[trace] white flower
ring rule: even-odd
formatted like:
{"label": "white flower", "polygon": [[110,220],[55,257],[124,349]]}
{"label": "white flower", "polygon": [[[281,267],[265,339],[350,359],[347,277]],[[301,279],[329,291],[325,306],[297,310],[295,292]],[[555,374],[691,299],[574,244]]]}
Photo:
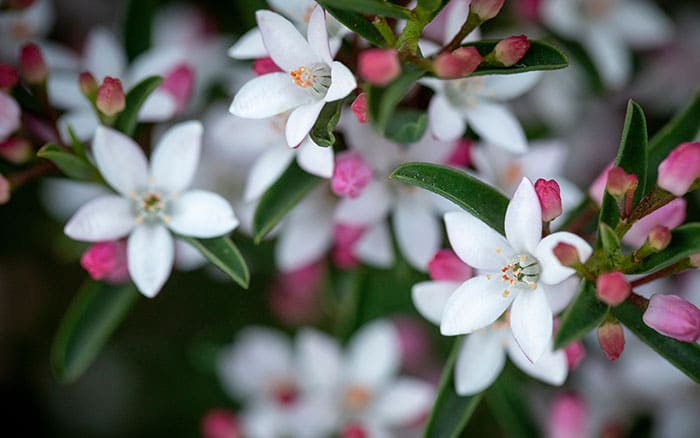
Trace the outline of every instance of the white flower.
{"label": "white flower", "polygon": [[445,335],[467,334],[493,323],[510,307],[510,323],[514,337],[529,360],[535,363],[547,348],[552,336],[552,312],[546,296],[546,290],[559,284],[574,274],[574,270],[561,265],[553,254],[551,249],[558,243],[563,242],[573,245],[578,251],[581,260],[587,260],[593,249],[580,237],[567,232],[556,232],[542,239],[541,207],[532,183],[524,177],[507,208],[505,219],[506,238],[470,214],[459,212],[445,213],[445,221],[449,240],[456,254],[466,263],[484,273],[465,282],[449,297],[441,319],[441,332]]}
{"label": "white flower", "polygon": [[324,13],[319,6],[313,12],[309,21],[307,42],[291,22],[271,11],[262,10],[255,13],[267,49],[274,62],[284,71],[267,74],[255,78],[244,85],[235,96],[230,108],[232,114],[245,118],[266,118],[291,110],[285,129],[285,134],[288,145],[294,147],[300,144],[308,134],[326,102],[330,102],[344,98],[356,87],[356,81],[351,71],[341,63],[333,60],[329,48]]}
{"label": "white flower", "polygon": [[132,139],[114,130],[101,126],[97,128],[92,148],[96,164],[103,178],[119,194],[99,196],[81,207],[66,225],[65,232],[70,238],[91,242],[119,239],[128,236],[128,266],[130,275],[143,295],[154,297],[168,278],[174,259],[174,242],[169,230],[177,234],[201,238],[209,238],[227,234],[237,226],[238,222],[229,203],[217,194],[199,190],[186,190],[194,176],[199,159],[202,128],[199,122],[192,121],[176,125],[164,134],[153,153],[150,168],[144,153]]}
{"label": "white flower", "polygon": [[[20,10],[16,10],[4,7],[0,15],[0,61],[7,62],[12,64],[16,63],[20,48],[27,42],[41,40],[48,33],[52,26],[54,21],[54,9],[51,0],[36,0],[32,5]],[[44,44],[40,41],[43,50]]]}

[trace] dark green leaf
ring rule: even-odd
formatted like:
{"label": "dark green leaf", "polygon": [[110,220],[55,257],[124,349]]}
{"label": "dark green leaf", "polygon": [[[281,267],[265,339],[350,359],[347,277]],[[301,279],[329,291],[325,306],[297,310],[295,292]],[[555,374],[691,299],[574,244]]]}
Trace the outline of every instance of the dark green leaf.
{"label": "dark green leaf", "polygon": [[411,87],[415,85],[416,80],[424,75],[424,71],[412,65],[408,64],[403,66],[403,71],[399,77],[385,87],[369,87],[367,95],[368,109],[369,117],[376,131],[383,135],[386,131],[388,125],[395,112],[397,106]]}
{"label": "dark green leaf", "polygon": [[494,229],[504,235],[504,223],[505,213],[509,200],[497,190],[481,181],[461,171],[449,167],[427,163],[407,163],[399,167],[392,173],[391,178],[405,183],[414,185],[431,191],[451,201],[481,220]]}
{"label": "dark green leaf", "polygon": [[149,49],[151,42],[151,33],[153,18],[157,8],[157,0],[129,0],[127,4],[123,35],[124,37],[124,43],[128,59],[132,61],[139,55],[145,52]]}
{"label": "dark green leaf", "polygon": [[87,157],[85,145],[78,139],[71,126],[69,125],[67,128],[71,142],[71,146],[76,156],[87,161]]}
{"label": "dark green leaf", "polygon": [[458,338],[455,342],[442,374],[436,399],[427,421],[423,437],[428,438],[458,438],[465,427],[468,421],[481,400],[481,393],[470,396],[461,396],[456,393],[454,381],[454,368],[463,340]]}
{"label": "dark green leaf", "polygon": [[[341,23],[357,34],[364,38],[373,45],[380,47],[385,47],[385,41],[381,34],[373,24],[360,14],[334,7],[324,6],[327,12],[337,19]],[[323,1],[318,2],[323,5]]]}
{"label": "dark green leaf", "polygon": [[61,322],[54,340],[51,353],[53,369],[58,378],[64,382],[70,382],[80,377],[93,361],[116,328],[123,320],[140,295],[133,284],[115,286],[89,280],[84,285],[78,293]]}
{"label": "dark green leaf", "polygon": [[354,0],[350,1],[344,0],[318,0],[318,3],[325,8],[329,7],[341,10],[367,15],[374,15],[405,19],[412,19],[411,11],[401,6],[382,0]]}
{"label": "dark green leaf", "polygon": [[164,79],[158,76],[152,76],[143,80],[134,86],[126,95],[126,105],[124,110],[119,115],[115,124],[115,128],[120,131],[129,136],[133,134],[138,122],[138,114],[141,108],[150,94],[158,88]]}
{"label": "dark green leaf", "polygon": [[664,250],[646,257],[640,264],[635,266],[632,270],[625,273],[637,274],[653,272],[681,261],[692,255],[700,252],[700,223],[689,223],[678,227],[672,231],[672,237],[670,243]]}
{"label": "dark green leaf", "polygon": [[51,161],[66,175],[72,178],[81,180],[92,181],[99,180],[99,176],[95,168],[88,161],[68,152],[64,151],[62,148],[55,144],[47,144],[37,152],[37,156]]}
{"label": "dark green leaf", "polygon": [[554,339],[554,349],[560,349],[581,338],[600,324],[607,314],[608,307],[597,299],[594,285],[586,280],[582,280],[577,295],[573,301],[562,315],[560,319],[560,323]]}
{"label": "dark green leaf", "polygon": [[620,241],[616,234],[614,230],[604,223],[599,223],[599,233],[601,240],[603,249],[608,257],[614,257],[620,254]]}
{"label": "dark green leaf", "polygon": [[423,10],[433,12],[439,10],[443,5],[443,3],[447,3],[442,0],[418,0],[417,4],[419,8],[422,8]]}
{"label": "dark green leaf", "polygon": [[310,132],[311,139],[319,146],[326,147],[332,147],[336,141],[333,132],[340,118],[343,100],[338,100],[336,101],[325,104],[318,118]]}
{"label": "dark green leaf", "polygon": [[262,196],[254,214],[253,223],[253,238],[258,243],[282,220],[285,215],[323,180],[319,177],[306,173],[293,161],[280,177]]}
{"label": "dark green leaf", "polygon": [[693,380],[700,383],[700,344],[684,342],[673,339],[660,334],[646,325],[642,319],[643,311],[638,307],[627,301],[611,309],[613,315],[632,332],[644,342]]}
{"label": "dark green leaf", "polygon": [[535,438],[541,436],[536,424],[531,413],[528,408],[528,402],[522,392],[522,384],[509,365],[508,365],[497,379],[485,393],[486,400],[499,424],[508,437],[531,437]]}
{"label": "dark green leaf", "polygon": [[399,143],[406,144],[416,143],[423,138],[427,125],[427,113],[417,110],[397,110],[389,122],[386,131],[385,136],[389,139]]}
{"label": "dark green leaf", "polygon": [[184,240],[200,252],[206,259],[232,278],[235,282],[243,288],[247,290],[249,283],[250,277],[247,265],[239,250],[228,236],[224,236],[204,239],[185,236],[177,236],[181,239]]}

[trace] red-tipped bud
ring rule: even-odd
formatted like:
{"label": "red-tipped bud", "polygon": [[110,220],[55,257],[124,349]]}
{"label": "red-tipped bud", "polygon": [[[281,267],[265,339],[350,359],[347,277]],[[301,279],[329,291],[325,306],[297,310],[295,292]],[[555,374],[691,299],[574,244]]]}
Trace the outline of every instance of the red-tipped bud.
{"label": "red-tipped bud", "polygon": [[342,269],[350,269],[354,267],[359,263],[354,252],[355,246],[366,230],[362,227],[337,223],[334,226],[333,232],[334,244],[332,251],[332,257],[336,266]]}
{"label": "red-tipped bud", "polygon": [[89,274],[93,279],[106,281],[110,283],[123,283],[129,280],[126,243],[123,241],[107,241],[93,244],[81,257],[81,265]]}
{"label": "red-tipped bud", "polygon": [[548,423],[548,432],[547,436],[551,438],[578,438],[582,436],[582,431],[586,429],[586,425],[588,418],[588,410],[584,400],[572,393],[563,393],[555,399],[550,409]]}
{"label": "red-tipped bud", "polygon": [[471,154],[472,142],[467,139],[460,139],[455,142],[455,145],[450,155],[446,161],[445,164],[456,167],[468,167],[471,163]]}
{"label": "red-tipped bud", "polygon": [[648,240],[651,247],[656,251],[660,251],[666,248],[669,244],[672,236],[670,231],[668,227],[661,225],[656,225],[650,232],[648,236]]}
{"label": "red-tipped bud", "polygon": [[0,206],[8,202],[10,198],[11,192],[10,184],[8,180],[3,176],[5,175],[0,174]]}
{"label": "red-tipped bud", "polygon": [[34,153],[30,142],[23,138],[16,137],[12,137],[0,143],[0,155],[6,160],[15,164],[22,164],[28,162],[33,157]]}
{"label": "red-tipped bud", "polygon": [[355,151],[347,151],[337,155],[333,175],[331,181],[331,187],[334,193],[342,197],[357,198],[372,179],[372,170],[365,161],[360,153]]}
{"label": "red-tipped bud", "polygon": [[271,57],[266,57],[262,58],[259,58],[254,61],[252,68],[254,73],[258,76],[270,73],[283,71],[272,59]]}
{"label": "red-tipped bud", "polygon": [[202,418],[201,425],[201,434],[203,438],[242,438],[243,436],[241,425],[235,414],[225,409],[212,409]]}
{"label": "red-tipped bud", "polygon": [[120,79],[105,77],[103,83],[98,90],[96,100],[96,107],[104,114],[111,117],[123,111],[125,107],[125,96]]}
{"label": "red-tipped bud", "polygon": [[676,295],[664,295],[656,294],[651,297],[648,307],[643,316],[644,323],[658,332],[666,336],[685,342],[696,342],[700,335],[700,309],[691,303]]}
{"label": "red-tipped bud", "polygon": [[98,89],[98,85],[96,80],[92,74],[87,71],[85,71],[79,74],[79,86],[82,94],[92,100],[95,99]]}
{"label": "red-tipped bud", "polygon": [[568,366],[570,370],[577,368],[581,361],[585,358],[586,354],[586,350],[581,341],[575,341],[564,348]]}
{"label": "red-tipped bud", "polygon": [[526,36],[522,35],[518,36],[513,36],[500,41],[494,48],[494,53],[495,59],[506,67],[510,67],[520,61],[529,49],[530,44]]}
{"label": "red-tipped bud", "polygon": [[31,6],[35,3],[35,0],[9,0],[8,3],[9,7],[16,10],[22,10],[27,8]]}
{"label": "red-tipped bud", "polygon": [[615,321],[605,321],[598,329],[597,335],[600,346],[607,358],[612,361],[616,360],[623,353],[625,341],[623,328],[619,322]]}
{"label": "red-tipped bud", "polygon": [[534,186],[539,200],[542,212],[542,220],[548,223],[562,214],[562,204],[559,184],[554,180],[546,180],[541,178],[536,181]]}
{"label": "red-tipped bud", "polygon": [[398,56],[398,51],[395,49],[380,49],[375,48],[363,50],[359,55],[358,60],[358,68],[360,77],[373,85],[384,86],[394,80],[401,72],[401,65]]}
{"label": "red-tipped bud", "polygon": [[362,424],[358,422],[358,423],[353,422],[346,425],[343,429],[340,434],[340,438],[369,438],[370,435]]}
{"label": "red-tipped bud", "polygon": [[368,119],[367,106],[367,93],[362,92],[354,100],[351,105],[351,109],[359,123],[366,123]]}
{"label": "red-tipped bud", "polygon": [[574,267],[580,263],[579,255],[576,247],[570,244],[563,242],[559,242],[553,247],[552,251],[554,255],[563,266]]}
{"label": "red-tipped bud", "polygon": [[658,176],[657,183],[659,187],[670,192],[676,196],[682,196],[687,192],[694,181],[700,174],[700,143],[683,143],[674,149],[660,164],[658,168]]}
{"label": "red-tipped bud", "polygon": [[606,187],[608,192],[613,196],[618,197],[626,195],[628,192],[632,192],[637,189],[638,181],[636,175],[632,174],[628,174],[625,170],[620,167],[613,167],[608,173]]}
{"label": "red-tipped bud", "polygon": [[472,0],[470,6],[470,14],[475,14],[483,22],[491,19],[495,17],[500,11],[504,3],[504,0]]}
{"label": "red-tipped bud", "polygon": [[618,271],[614,271],[599,275],[596,281],[596,293],[599,300],[611,306],[615,306],[625,301],[631,292],[631,286],[622,273]]}
{"label": "red-tipped bud", "polygon": [[461,260],[457,256],[451,249],[440,249],[434,256],[428,264],[428,271],[432,280],[438,281],[462,282],[472,277],[473,273],[472,268]]}
{"label": "red-tipped bud", "polygon": [[0,64],[0,89],[9,89],[15,86],[19,77],[15,68],[7,64]]}
{"label": "red-tipped bud", "polygon": [[41,51],[38,46],[32,43],[28,43],[22,47],[20,55],[20,68],[23,79],[30,85],[37,85],[42,83],[46,80],[48,73],[48,69]]}
{"label": "red-tipped bud", "polygon": [[21,122],[20,115],[21,117],[21,110],[14,98],[4,92],[0,92],[0,141],[2,141],[14,132],[19,129]]}
{"label": "red-tipped bud", "polygon": [[463,77],[473,72],[481,62],[482,58],[476,48],[471,47],[461,47],[451,52],[440,53],[434,61],[433,66],[435,73],[438,77],[447,79]]}
{"label": "red-tipped bud", "polygon": [[181,112],[187,105],[191,97],[195,83],[195,76],[194,71],[188,64],[181,64],[172,69],[166,74],[163,82],[161,88],[172,96],[176,103],[176,111]]}

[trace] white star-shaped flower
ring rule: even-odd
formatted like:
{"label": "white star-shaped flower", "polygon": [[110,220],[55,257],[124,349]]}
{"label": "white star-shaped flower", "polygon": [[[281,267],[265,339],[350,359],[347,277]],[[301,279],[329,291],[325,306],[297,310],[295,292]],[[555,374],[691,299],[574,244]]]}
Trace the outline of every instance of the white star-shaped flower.
{"label": "white star-shaped flower", "polygon": [[212,192],[197,190],[188,190],[198,165],[201,145],[202,127],[196,120],[176,125],[164,134],[152,155],[150,166],[142,149],[130,138],[114,130],[101,126],[97,128],[92,148],[97,167],[104,179],[119,194],[99,196],[81,207],[65,226],[65,233],[73,239],[91,242],[114,240],[128,236],[128,262],[129,274],[141,292],[148,297],[154,297],[168,278],[174,259],[174,243],[171,233],[200,238],[210,238],[230,233],[238,224],[232,208],[224,198]]}

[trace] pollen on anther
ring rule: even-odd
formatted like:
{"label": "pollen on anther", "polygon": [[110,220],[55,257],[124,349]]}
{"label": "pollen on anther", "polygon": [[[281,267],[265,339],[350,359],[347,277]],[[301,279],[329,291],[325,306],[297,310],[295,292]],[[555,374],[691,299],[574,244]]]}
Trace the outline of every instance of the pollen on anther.
{"label": "pollen on anther", "polygon": [[502,249],[500,248],[496,248],[495,252],[498,254],[501,254],[502,253]]}
{"label": "pollen on anther", "polygon": [[300,67],[290,72],[290,76],[291,76],[295,84],[303,88],[307,88],[312,86],[313,84],[311,72],[305,67]]}
{"label": "pollen on anther", "polygon": [[486,278],[487,280],[491,280],[492,276],[490,274],[486,274]]}
{"label": "pollen on anther", "polygon": [[511,292],[507,289],[505,289],[502,294],[503,298],[508,297],[508,296],[510,293]]}

